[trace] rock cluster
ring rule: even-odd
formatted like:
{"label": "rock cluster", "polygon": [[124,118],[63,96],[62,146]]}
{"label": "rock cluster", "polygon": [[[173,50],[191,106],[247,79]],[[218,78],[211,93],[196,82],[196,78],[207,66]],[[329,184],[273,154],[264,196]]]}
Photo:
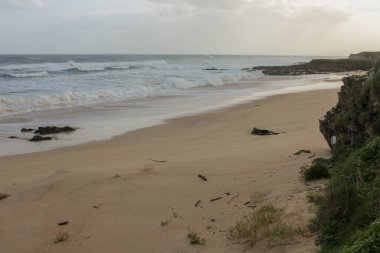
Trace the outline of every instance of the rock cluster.
{"label": "rock cluster", "polygon": [[76,131],[74,130],[76,129],[68,126],[63,127],[51,126],[47,126],[45,127],[38,127],[38,130],[34,131],[35,134],[44,135],[52,134],[65,133]]}
{"label": "rock cluster", "polygon": [[262,66],[242,69],[248,71],[252,71],[261,70],[264,74],[269,75],[296,76],[302,75],[319,74],[334,73],[354,71],[370,71],[374,64],[374,60],[362,60],[340,59],[316,59],[306,63],[302,63],[289,66]]}
{"label": "rock cluster", "polygon": [[28,140],[31,142],[37,142],[49,140],[53,140],[52,139],[51,137],[45,137],[38,135],[33,136],[31,139]]}
{"label": "rock cluster", "polygon": [[[47,126],[45,127],[38,127],[38,129],[26,128],[22,128],[21,131],[23,133],[33,133],[34,135],[32,138],[28,139],[31,142],[38,142],[52,140],[54,139],[50,136],[46,137],[43,135],[49,135],[63,133],[68,133],[72,132],[76,130],[77,129],[72,127],[66,126],[62,127],[52,126]],[[19,137],[17,136],[10,136],[7,138],[12,139],[19,139]]]}

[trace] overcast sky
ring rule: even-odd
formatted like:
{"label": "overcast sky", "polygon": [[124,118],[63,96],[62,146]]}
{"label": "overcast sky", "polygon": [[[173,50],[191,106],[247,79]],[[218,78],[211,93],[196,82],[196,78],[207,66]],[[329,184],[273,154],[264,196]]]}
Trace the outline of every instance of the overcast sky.
{"label": "overcast sky", "polygon": [[0,0],[0,53],[137,53],[210,54],[252,54],[287,55],[344,55],[365,50],[380,50],[380,0],[375,0]]}

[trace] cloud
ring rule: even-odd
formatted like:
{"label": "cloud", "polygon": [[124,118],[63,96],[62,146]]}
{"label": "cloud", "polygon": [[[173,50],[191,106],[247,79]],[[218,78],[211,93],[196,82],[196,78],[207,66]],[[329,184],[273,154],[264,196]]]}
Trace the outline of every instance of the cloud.
{"label": "cloud", "polygon": [[173,6],[185,5],[198,8],[214,9],[218,9],[231,10],[238,9],[245,5],[249,4],[253,2],[252,0],[150,0],[150,2],[166,5]]}
{"label": "cloud", "polygon": [[[344,30],[347,23],[351,18],[351,13],[320,2],[316,4],[308,0],[297,1],[279,0],[269,0],[265,1],[253,0],[233,0],[208,1],[194,0],[150,0],[157,4],[160,10],[149,16],[147,20],[150,24],[140,30],[148,31],[151,26],[156,25],[155,29],[144,35],[146,37],[145,41],[157,41],[156,36],[160,38],[160,44],[145,45],[145,48],[154,48],[158,51],[159,47],[168,48],[176,52],[225,53],[234,53],[243,54],[247,53],[276,54],[329,54],[327,47],[331,45],[331,51],[337,51],[335,45],[340,31]],[[161,32],[155,35],[156,28]],[[135,33],[133,37],[140,37]]]}
{"label": "cloud", "polygon": [[0,9],[22,9],[39,8],[43,8],[44,6],[44,4],[42,0],[0,0]]}
{"label": "cloud", "polygon": [[[4,10],[0,15],[0,29],[4,35],[1,42],[0,52],[22,52],[79,53],[183,53],[210,54],[214,53],[225,54],[291,54],[342,55],[350,52],[376,48],[380,42],[380,36],[373,32],[380,19],[376,12],[357,10],[365,6],[352,3],[358,0],[185,0],[79,0],[52,1],[0,0],[0,8],[42,8],[45,1],[50,9],[42,14],[34,11],[17,13]],[[361,0],[374,3],[367,5],[379,11],[379,5],[373,0]]]}

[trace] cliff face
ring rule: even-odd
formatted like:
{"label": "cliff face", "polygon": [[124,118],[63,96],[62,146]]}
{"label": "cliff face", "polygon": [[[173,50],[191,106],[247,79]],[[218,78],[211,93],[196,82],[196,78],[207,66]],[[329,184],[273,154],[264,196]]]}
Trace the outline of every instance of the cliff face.
{"label": "cliff face", "polygon": [[379,60],[380,58],[380,52],[360,52],[362,53],[355,54],[351,54],[349,57],[349,59],[356,60]]}
{"label": "cliff face", "polygon": [[339,149],[347,145],[355,146],[362,144],[367,141],[370,137],[375,136],[380,134],[380,62],[378,62],[372,71],[368,75],[362,76],[350,76],[343,79],[344,84],[339,93],[339,100],[337,106],[328,111],[324,118],[320,120],[320,130],[328,143],[333,150]]}

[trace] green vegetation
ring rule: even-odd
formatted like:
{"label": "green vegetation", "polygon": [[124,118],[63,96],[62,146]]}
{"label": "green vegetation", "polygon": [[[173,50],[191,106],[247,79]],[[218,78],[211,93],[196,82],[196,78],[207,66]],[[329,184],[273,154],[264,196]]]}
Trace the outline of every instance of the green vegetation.
{"label": "green vegetation", "polygon": [[280,244],[282,241],[290,236],[294,230],[287,225],[283,220],[284,210],[283,208],[277,208],[272,205],[265,205],[255,212],[243,218],[228,230],[228,238],[232,240],[239,240],[241,239],[248,240],[252,246],[259,240],[263,239],[267,239],[268,245],[270,247]]}
{"label": "green vegetation", "polygon": [[349,243],[349,245],[344,247],[341,253],[376,253],[380,252],[380,218],[375,221],[366,229],[362,231],[360,231],[356,234],[352,243]]}
{"label": "green vegetation", "polygon": [[56,235],[55,240],[54,238],[54,243],[61,243],[67,241],[69,238],[69,234],[66,232],[59,231]]}
{"label": "green vegetation", "polygon": [[206,244],[206,240],[199,235],[199,233],[198,233],[193,230],[191,230],[189,229],[187,236],[190,240],[190,244],[195,245],[204,245]]}
{"label": "green vegetation", "polygon": [[329,170],[331,166],[330,167],[330,163],[328,160],[321,158],[319,158],[314,160],[312,165],[304,171],[304,180],[306,181],[310,181],[317,180],[325,178],[329,178],[330,176]]}
{"label": "green vegetation", "polygon": [[319,232],[318,242],[321,246],[321,253],[365,253],[380,252],[380,102],[380,60],[367,76],[357,76],[344,78],[344,84],[339,95],[339,101],[337,106],[327,113],[325,119],[320,122],[320,129],[328,142],[331,136],[337,136],[337,144],[333,146],[334,156],[329,160],[318,160],[303,174],[306,181],[322,178],[329,175],[330,179],[326,191],[323,195],[310,195],[308,199],[317,205],[317,214],[312,224],[312,229]]}
{"label": "green vegetation", "polygon": [[169,225],[171,221],[172,220],[164,220],[166,221],[161,221],[160,225],[164,227]]}
{"label": "green vegetation", "polygon": [[332,161],[333,173],[327,189],[326,195],[319,200],[319,208],[315,222],[313,227],[321,231],[319,241],[322,245],[322,252],[339,252],[339,249],[351,240],[357,230],[365,228],[380,216],[380,137],[377,137],[362,148],[354,149],[347,157]]}

